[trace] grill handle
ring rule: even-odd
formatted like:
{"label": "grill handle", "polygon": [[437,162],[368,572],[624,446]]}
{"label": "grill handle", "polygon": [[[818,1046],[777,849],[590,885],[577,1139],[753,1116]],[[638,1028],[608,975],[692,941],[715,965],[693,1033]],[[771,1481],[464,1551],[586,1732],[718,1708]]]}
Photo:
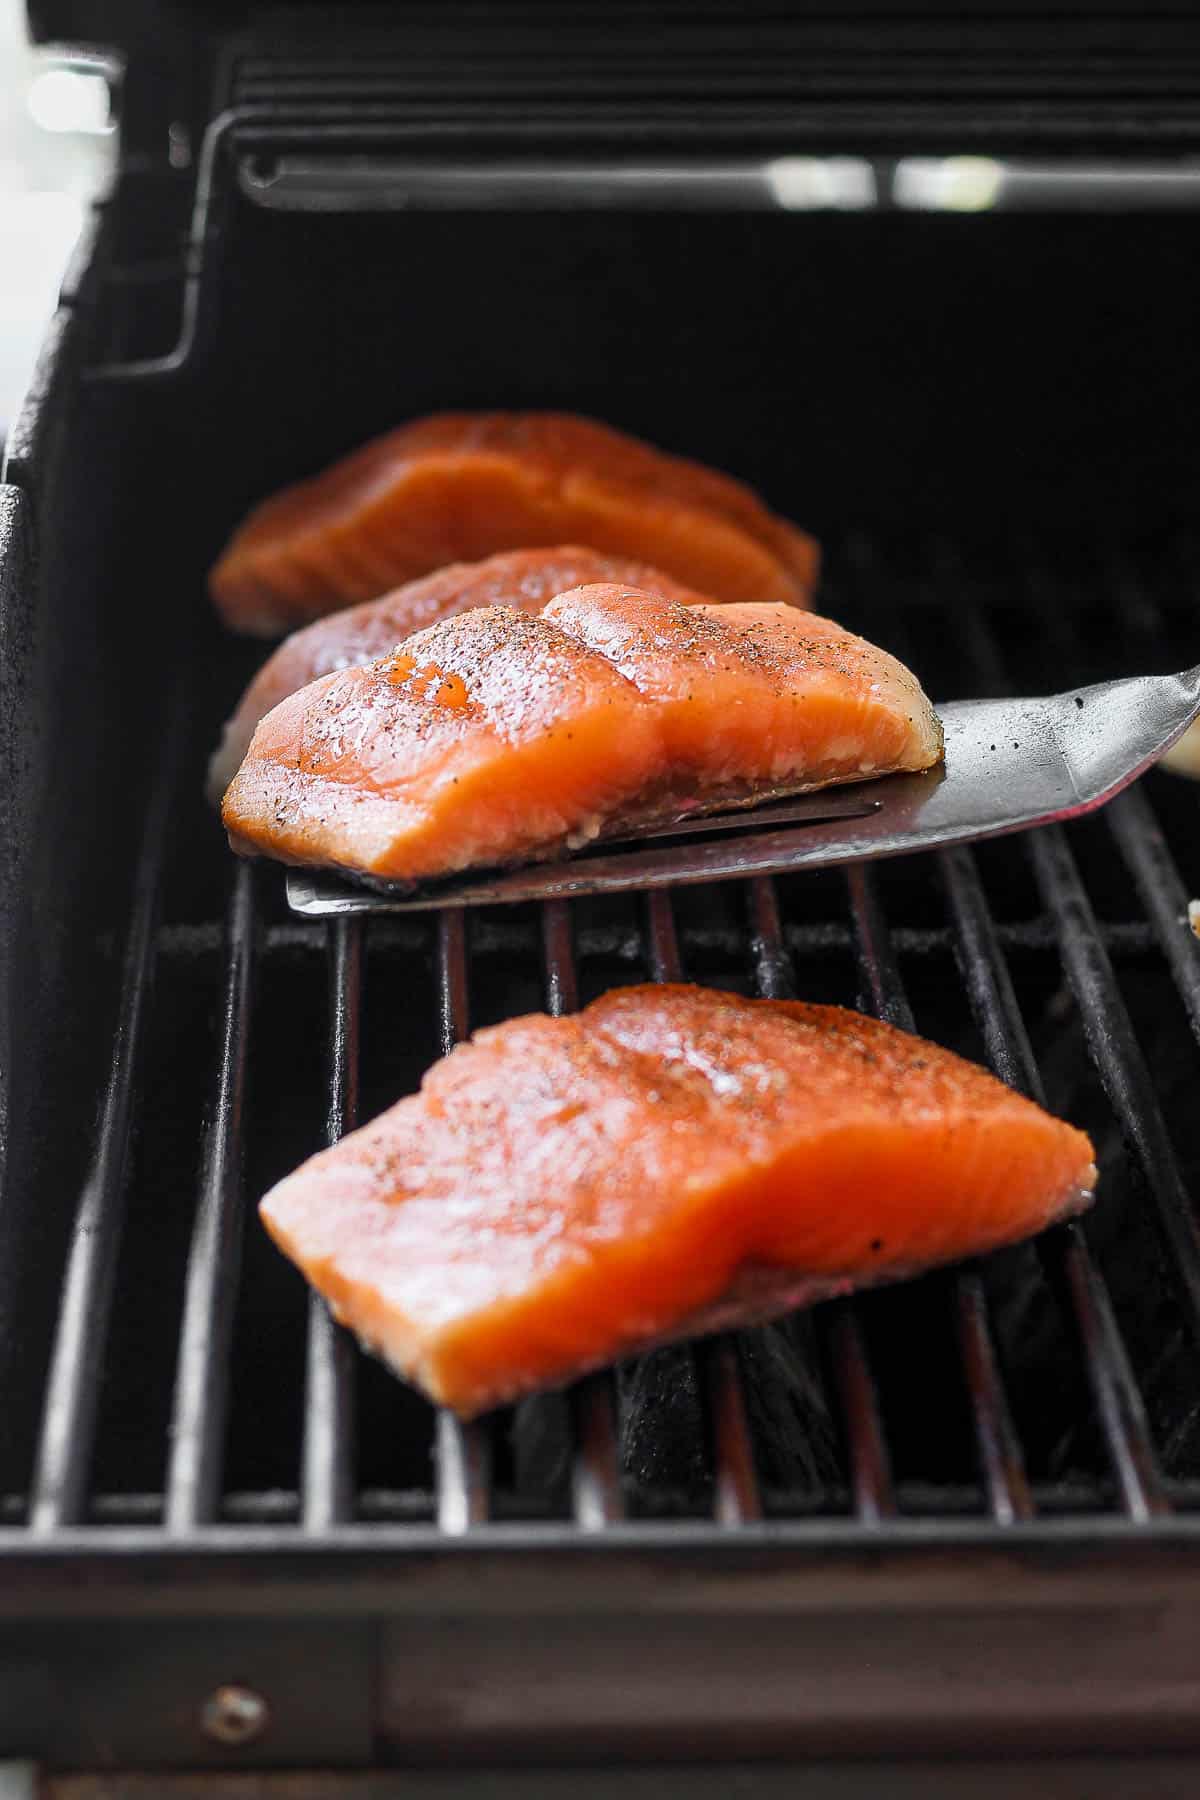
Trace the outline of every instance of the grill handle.
{"label": "grill handle", "polygon": [[438,161],[398,154],[286,153],[240,156],[236,176],[241,193],[256,205],[278,211],[323,212],[434,210],[469,211],[762,211],[857,210],[875,205],[875,180],[870,164],[861,158],[789,156],[774,158],[681,159],[639,163],[626,160],[580,161],[531,157],[498,162],[462,158]]}

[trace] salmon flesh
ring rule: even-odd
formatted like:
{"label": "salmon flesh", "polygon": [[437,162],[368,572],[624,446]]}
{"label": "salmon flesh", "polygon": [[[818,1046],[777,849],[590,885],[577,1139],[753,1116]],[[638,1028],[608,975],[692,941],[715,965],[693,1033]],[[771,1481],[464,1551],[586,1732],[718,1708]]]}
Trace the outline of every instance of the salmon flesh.
{"label": "salmon flesh", "polygon": [[359,1340],[436,1401],[468,1416],[647,1347],[707,1330],[745,1325],[854,1288],[894,1279],[1016,1241],[1089,1204],[1097,1174],[1089,1138],[945,1049],[840,1007],[752,1000],[692,986],[645,986],[612,991],[573,1017],[525,1016],[479,1032],[428,1071],[419,1092],[308,1162],[265,1195],[259,1210],[271,1235]]}
{"label": "salmon flesh", "polygon": [[717,600],[806,600],[817,582],[818,551],[813,539],[771,512],[748,486],[697,463],[673,456],[600,423],[568,413],[441,413],[410,423],[366,445],[314,478],[286,489],[257,506],[234,534],[209,575],[212,601],[231,630],[274,637],[454,562],[478,560],[502,550],[580,543],[606,553],[643,560]]}

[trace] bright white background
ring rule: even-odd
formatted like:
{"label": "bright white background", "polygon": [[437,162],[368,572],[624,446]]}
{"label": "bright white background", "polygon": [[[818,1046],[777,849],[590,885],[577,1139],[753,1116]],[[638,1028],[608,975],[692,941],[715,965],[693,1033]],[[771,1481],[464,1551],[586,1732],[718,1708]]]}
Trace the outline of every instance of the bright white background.
{"label": "bright white background", "polygon": [[56,302],[59,281],[82,222],[86,202],[106,181],[115,141],[109,123],[106,83],[97,71],[65,63],[48,52],[32,50],[25,41],[25,0],[0,0],[0,440],[19,403],[44,326]]}

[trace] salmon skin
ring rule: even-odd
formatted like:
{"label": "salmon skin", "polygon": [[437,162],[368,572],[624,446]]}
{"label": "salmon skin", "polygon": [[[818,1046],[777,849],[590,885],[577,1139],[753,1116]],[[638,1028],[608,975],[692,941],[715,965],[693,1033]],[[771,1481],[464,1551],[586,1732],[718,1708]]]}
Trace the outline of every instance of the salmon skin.
{"label": "salmon skin", "polygon": [[538,618],[506,608],[472,609],[415,634],[388,659],[324,677],[289,697],[262,720],[222,806],[232,848],[295,863],[337,868],[361,879],[403,883],[544,858],[645,821],[744,798],[761,788],[778,795],[935,764],[942,752],[941,728],[915,677],[891,656],[818,616],[781,604],[688,607],[640,589],[595,584],[558,596]]}
{"label": "salmon skin", "polygon": [[649,563],[716,599],[805,601],[815,586],[819,553],[813,539],[770,512],[748,487],[703,465],[673,456],[605,425],[569,413],[441,413],[410,423],[362,448],[317,477],[281,491],[255,508],[233,536],[210,574],[210,595],[229,628],[254,635],[275,636],[454,562],[478,560],[498,551],[574,542]]}
{"label": "salmon skin", "polygon": [[271,655],[250,684],[224,730],[221,744],[210,762],[208,792],[216,805],[245,755],[259,719],[289,695],[324,674],[374,661],[419,629],[470,608],[500,604],[537,614],[556,595],[584,583],[620,583],[647,588],[683,604],[700,604],[711,598],[691,590],[649,565],[570,544],[546,549],[503,552],[477,563],[455,563],[383,596],[324,618],[291,635]]}
{"label": "salmon skin", "polygon": [[359,1340],[435,1400],[467,1416],[663,1341],[764,1320],[804,1304],[1012,1243],[1089,1204],[1097,1173],[1089,1138],[947,1050],[840,1007],[750,1000],[693,986],[645,986],[612,991],[573,1017],[525,1016],[479,1032],[427,1072],[420,1091],[306,1164],[266,1194],[259,1211],[271,1235]]}

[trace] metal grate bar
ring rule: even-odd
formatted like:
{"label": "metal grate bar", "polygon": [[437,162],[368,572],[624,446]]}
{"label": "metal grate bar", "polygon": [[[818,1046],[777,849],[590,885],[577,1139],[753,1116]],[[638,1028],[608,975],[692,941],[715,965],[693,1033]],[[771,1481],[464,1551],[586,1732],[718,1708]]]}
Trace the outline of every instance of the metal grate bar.
{"label": "metal grate bar", "polygon": [[1019,1439],[1008,1404],[993,1341],[983,1283],[974,1269],[957,1272],[954,1282],[955,1321],[965,1381],[968,1389],[989,1510],[995,1522],[1005,1525],[1032,1518],[1035,1511]]}
{"label": "metal grate bar", "polygon": [[244,861],[237,868],[228,912],[226,981],[213,1117],[206,1136],[200,1188],[190,1249],[172,1417],[171,1447],[166,1486],[166,1526],[171,1532],[186,1532],[217,1517],[229,1380],[229,1360],[241,1248],[241,1148],[255,950],[255,870]]}
{"label": "metal grate bar", "polygon": [[448,1410],[439,1409],[436,1420],[436,1518],[439,1529],[447,1535],[460,1536],[487,1522],[490,1511],[491,1457],[488,1436],[478,1421],[463,1422]]}
{"label": "metal grate bar", "polygon": [[1171,1510],[1140,1394],[1119,1333],[1108,1293],[1078,1226],[1062,1230],[1061,1270],[1079,1326],[1080,1334],[1106,1443],[1112,1447],[1114,1472],[1124,1509],[1135,1522],[1142,1523]]}
{"label": "metal grate bar", "polygon": [[571,1473],[571,1499],[574,1521],[584,1531],[598,1531],[623,1520],[626,1513],[621,1485],[619,1447],[609,1379],[598,1375],[578,1383],[572,1394],[572,1418],[575,1443]]}
{"label": "metal grate bar", "polygon": [[714,1475],[714,1517],[719,1525],[732,1528],[761,1518],[763,1510],[735,1340],[727,1335],[709,1340],[704,1348],[702,1368],[709,1409]]}
{"label": "metal grate bar", "polygon": [[757,877],[749,885],[749,906],[751,930],[751,943],[757,991],[764,999],[793,999],[796,992],[792,957],[784,936],[775,882],[769,877]]}
{"label": "metal grate bar", "polygon": [[[848,1448],[856,1513],[864,1523],[875,1523],[897,1512],[889,1457],[882,1426],[878,1398],[855,1305],[849,1301],[832,1302],[826,1310],[829,1320],[829,1346]],[[783,999],[795,996],[794,968],[782,927],[776,887],[770,878],[758,878],[749,884],[751,934],[757,987],[763,998]]]}
{"label": "metal grate bar", "polygon": [[[991,1514],[996,1523],[1007,1524],[1033,1516],[1033,1507],[1020,1445],[995,1356],[982,1284],[973,1269],[954,1272],[950,1283],[965,1380],[972,1413],[978,1455]],[[867,988],[865,999],[876,1015],[904,1031],[915,1032],[915,1024],[873,875],[862,865],[850,869],[847,878],[858,945],[860,971]]]}
{"label": "metal grate bar", "polygon": [[[1062,959],[1084,1026],[1089,1052],[1128,1142],[1132,1145],[1147,1180],[1194,1339],[1200,1342],[1200,1231],[1158,1103],[1156,1087],[1143,1056],[1065,832],[1057,829],[1033,835],[1029,848],[1039,888],[1054,921]],[[1149,831],[1139,831],[1137,821],[1152,818],[1142,793],[1130,792],[1109,811],[1110,824],[1120,846],[1122,819],[1133,845],[1149,853],[1153,863],[1133,871],[1144,894],[1151,865],[1159,879],[1175,874],[1166,851],[1155,859]],[[1153,641],[1156,606],[1143,584],[1127,570],[1117,589],[1117,615],[1126,622],[1126,640],[1148,629]],[[1030,558],[1029,578],[1035,605],[1045,615],[1056,653],[1069,658],[1075,649],[1058,608],[1045,602],[1053,597],[1052,583],[1039,558]],[[1177,964],[1186,976],[1181,986],[1187,1004],[1187,986],[1196,987],[1196,966],[1172,940],[1187,933],[1162,929],[1170,887],[1163,885],[1150,912],[1174,974]]]}
{"label": "metal grate bar", "polygon": [[[314,1291],[309,1296],[305,1416],[301,1477],[302,1521],[306,1530],[318,1532],[353,1516],[353,1472],[354,1350],[351,1336],[337,1325],[323,1299]],[[329,927],[329,1007],[330,1017],[329,1092],[326,1137],[331,1146],[358,1125],[359,1073],[364,951],[363,920],[352,918],[335,921]]]}
{"label": "metal grate bar", "polygon": [[[221,1524],[241,1525],[298,1524],[301,1499],[295,1487],[225,1491],[220,1504]],[[94,1492],[88,1498],[85,1523],[90,1526],[162,1525],[163,1497],[159,1491],[118,1493]],[[428,1489],[366,1487],[358,1493],[357,1514],[362,1523],[427,1524],[430,1512]],[[969,1519],[974,1515],[974,1494],[966,1488],[916,1480],[899,1484],[900,1508],[920,1516],[939,1510],[944,1518]],[[1035,1489],[1040,1511],[1045,1518],[1061,1518],[1071,1514],[1099,1516],[1102,1512],[1093,1484],[1068,1478]],[[0,1545],[15,1543],[11,1528],[25,1525],[29,1496],[24,1492],[0,1493],[0,1533]],[[1192,1479],[1171,1479],[1166,1485],[1171,1506],[1184,1515],[1200,1515],[1200,1483]]]}
{"label": "metal grate bar", "polygon": [[1189,1197],[1158,1104],[1154,1084],[1139,1047],[1107,953],[1096,932],[1093,912],[1062,828],[1051,827],[1029,835],[1029,847],[1039,888],[1056,924],[1063,964],[1082,1018],[1089,1051],[1110,1102],[1143,1169],[1173,1261],[1173,1271],[1181,1291],[1193,1336],[1200,1341],[1200,1237]]}
{"label": "metal grate bar", "polygon": [[849,1299],[831,1305],[830,1347],[850,1456],[852,1490],[857,1516],[868,1526],[895,1515],[897,1510],[893,1477],[880,1406],[856,1303]]}
{"label": "metal grate bar", "polygon": [[[1140,1395],[1110,1301],[1079,1225],[1070,1223],[1044,1234],[1037,1244],[1051,1285],[1065,1296],[1074,1317],[1104,1443],[1125,1511],[1139,1521],[1167,1510],[1163,1483]],[[1042,1084],[972,852],[962,849],[946,852],[940,861],[959,944],[960,960],[972,1009],[982,1032],[989,1060],[997,1075],[1015,1089],[1044,1104]]]}
{"label": "metal grate bar", "polygon": [[469,1034],[469,992],[466,941],[467,924],[465,914],[450,915],[444,912],[438,915],[436,957],[441,1054],[446,1055]]}
{"label": "metal grate bar", "polygon": [[[964,1378],[971,1407],[978,1457],[990,1514],[996,1523],[1006,1525],[1034,1517],[1034,1508],[1019,1438],[1008,1402],[992,1336],[984,1287],[976,1269],[962,1268],[951,1278],[954,1318]],[[897,939],[876,904],[873,883],[864,871],[851,871],[849,875],[860,974],[866,979],[871,1007],[883,1018],[905,1030],[916,1027],[896,962]],[[906,620],[892,611],[878,622],[899,654],[910,662],[914,653]],[[858,574],[873,598],[882,592],[870,543],[859,541],[854,558]]]}
{"label": "metal grate bar", "polygon": [[[1053,921],[1062,962],[1082,1020],[1089,1053],[1128,1143],[1132,1146],[1146,1178],[1162,1231],[1172,1255],[1173,1269],[1193,1337],[1200,1342],[1200,1231],[1157,1100],[1155,1087],[1136,1038],[1104,941],[1063,828],[1055,826],[1028,834],[1027,842],[1039,890]],[[978,603],[957,610],[977,672],[999,692],[1010,688],[1000,650]],[[1057,617],[1054,605],[1039,607],[1049,622]],[[1035,580],[1035,598],[1043,593]]]}
{"label": "metal grate bar", "polygon": [[866,988],[860,996],[860,1007],[908,1034],[916,1032],[916,1023],[900,973],[888,925],[884,917],[874,876],[864,865],[858,864],[846,871],[855,937],[859,975]]}
{"label": "metal grate bar", "polygon": [[[298,921],[265,927],[263,948],[271,955],[297,962],[327,958],[327,920]],[[528,930],[504,916],[513,909],[494,907],[478,917],[472,935],[473,959],[501,962],[527,948]],[[220,924],[164,925],[158,934],[157,955],[192,963],[217,957],[222,945]],[[854,948],[850,925],[828,918],[821,922],[788,923],[785,934],[788,950],[805,956]],[[617,958],[633,967],[643,959],[644,944],[637,930],[594,925],[576,932],[581,953]],[[384,953],[419,954],[427,945],[428,929],[415,914],[396,919],[382,914],[371,918],[372,939]],[[1158,940],[1150,923],[1140,920],[1098,921],[1097,930],[1103,942],[1119,954],[1143,954],[1155,950]],[[745,935],[728,923],[690,923],[684,934],[686,947],[731,958],[745,952]],[[1032,918],[997,922],[997,936],[1004,946],[1025,949],[1055,949],[1058,942],[1052,925],[1039,910]],[[953,934],[948,926],[894,926],[891,936],[899,952],[922,955],[935,950],[952,948]]]}
{"label": "metal grate bar", "polygon": [[[440,1530],[450,1535],[460,1535],[486,1522],[491,1510],[491,1453],[487,1430],[480,1421],[463,1422],[450,1412],[439,1408],[436,1424],[436,1516]],[[469,993],[465,915],[460,912],[444,912],[438,915],[436,953],[439,1013],[443,1054],[448,1054],[469,1031]]]}
{"label": "metal grate bar", "polygon": [[[1142,783],[1119,795],[1105,810],[1104,815],[1137,888],[1140,899],[1189,1016],[1194,1035],[1200,1040],[1200,944],[1188,924],[1189,895]],[[1160,658],[1169,633],[1156,597],[1132,567],[1118,556],[1112,559],[1119,576],[1113,591],[1113,615],[1125,625],[1124,637],[1131,666],[1143,666]]]}
{"label": "metal grate bar", "polygon": [[1135,883],[1142,903],[1152,924],[1175,983],[1186,1008],[1194,1035],[1200,1040],[1200,943],[1188,925],[1188,893],[1145,793],[1139,785],[1118,796],[1106,809],[1107,820]]}
{"label": "metal grate bar", "polygon": [[[720,1338],[706,1347],[699,1370],[706,1402],[714,1470],[714,1508],[718,1524],[734,1525],[761,1517],[762,1508],[736,1350],[732,1340]],[[685,978],[670,891],[653,889],[645,898],[650,970],[655,981],[680,982]]]}
{"label": "metal grate bar", "polygon": [[176,770],[178,733],[173,731],[148,807],[135,873],[110,1074],[103,1102],[93,1159],[79,1201],[63,1285],[31,1492],[30,1527],[44,1533],[79,1521],[83,1515],[122,1224],[134,1094],[155,963],[155,945],[170,804]]}
{"label": "metal grate bar", "polygon": [[[732,1525],[761,1516],[762,1508],[758,1490],[752,1440],[736,1365],[736,1347],[732,1342],[717,1346],[721,1364],[709,1373],[710,1387],[716,1397],[714,1435],[724,1434],[725,1450],[716,1467],[725,1474],[718,1481],[715,1510],[718,1523]],[[756,987],[762,999],[787,999],[795,996],[794,968],[783,931],[776,884],[770,877],[757,877],[748,884],[748,906]]]}
{"label": "metal grate bar", "polygon": [[573,934],[569,904],[561,899],[545,902],[542,909],[543,951],[546,981],[546,1000],[548,1013],[555,1017],[576,1011],[579,1005],[579,987]]}
{"label": "metal grate bar", "polygon": [[678,983],[684,980],[683,966],[671,897],[668,889],[654,889],[646,897],[646,914],[650,971],[655,982]]}
{"label": "metal grate bar", "polygon": [[838,1390],[849,1453],[852,1494],[857,1518],[866,1526],[876,1525],[897,1514],[893,1479],[874,1380],[870,1368],[857,1310],[850,1300],[830,1304],[829,1344],[835,1382]]}
{"label": "metal grate bar", "polygon": [[[581,1529],[594,1532],[624,1519],[625,1509],[621,1485],[619,1447],[610,1382],[606,1376],[595,1375],[578,1384],[571,1396],[571,1414],[574,1437],[571,1472],[571,1497],[573,1516]],[[548,901],[542,908],[543,952],[546,978],[547,1010],[556,1017],[579,1009],[579,988],[570,911],[566,901]]]}

